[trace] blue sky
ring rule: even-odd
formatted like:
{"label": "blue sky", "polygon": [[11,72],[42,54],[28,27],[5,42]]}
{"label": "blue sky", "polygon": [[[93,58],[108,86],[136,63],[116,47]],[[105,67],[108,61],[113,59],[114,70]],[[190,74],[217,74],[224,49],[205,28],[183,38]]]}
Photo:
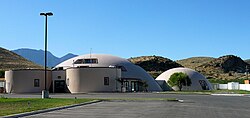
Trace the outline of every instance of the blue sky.
{"label": "blue sky", "polygon": [[44,11],[51,11],[55,15],[49,18],[48,42],[49,46],[48,49],[54,54],[59,57],[68,53],[81,54],[89,53],[91,48],[93,53],[111,54],[125,58],[146,55],[157,55],[166,57],[175,60],[196,56],[205,56],[218,57],[223,55],[232,54],[242,57],[244,59],[249,59],[250,43],[250,0],[59,0],[2,0],[0,2],[0,47],[11,50],[21,48],[44,49],[44,18],[38,14]]}

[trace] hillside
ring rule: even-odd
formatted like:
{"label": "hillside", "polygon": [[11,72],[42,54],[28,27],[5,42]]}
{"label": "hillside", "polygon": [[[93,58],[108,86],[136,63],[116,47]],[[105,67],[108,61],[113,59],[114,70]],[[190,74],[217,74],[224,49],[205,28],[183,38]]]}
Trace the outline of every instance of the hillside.
{"label": "hillside", "polygon": [[184,66],[185,67],[194,69],[199,66],[201,66],[201,65],[211,61],[215,59],[216,58],[210,57],[193,57],[189,58],[180,60],[178,60],[176,62]]}
{"label": "hillside", "polygon": [[250,59],[248,59],[243,61],[247,62],[246,63],[250,64]]}
{"label": "hillside", "polygon": [[43,67],[33,63],[34,62],[29,61],[26,59],[10,51],[0,47],[0,70],[18,69],[34,68],[38,69],[42,69]]}
{"label": "hillside", "polygon": [[151,74],[152,77],[155,78],[163,72],[169,69],[179,67],[183,67],[183,66],[167,58],[166,58],[159,56],[139,56],[141,57],[137,57],[129,58],[128,60],[133,63],[141,67],[146,70],[149,74]]}
{"label": "hillside", "polygon": [[[44,65],[44,52],[43,50],[39,50],[31,49],[24,48],[22,49],[13,50],[14,53],[15,51],[15,53],[20,55],[28,60],[29,60],[35,63],[40,65]],[[70,53],[60,58],[55,56],[50,52],[48,50],[47,56],[48,54],[48,58],[47,61],[48,59],[47,66],[49,67],[53,67],[62,62],[70,58],[77,56],[77,55],[72,54]]]}
{"label": "hillside", "polygon": [[141,67],[147,71],[165,71],[172,68],[179,67],[183,67],[183,66],[167,58],[166,58],[159,56],[143,56],[139,57],[136,57],[128,59],[131,62]]}
{"label": "hillside", "polygon": [[221,57],[217,58],[216,58],[210,61],[203,63],[195,68],[192,68],[203,74],[207,77],[210,78],[222,79],[226,80],[233,79],[245,78],[246,66],[250,66],[239,57],[232,55],[228,55],[224,56]]}

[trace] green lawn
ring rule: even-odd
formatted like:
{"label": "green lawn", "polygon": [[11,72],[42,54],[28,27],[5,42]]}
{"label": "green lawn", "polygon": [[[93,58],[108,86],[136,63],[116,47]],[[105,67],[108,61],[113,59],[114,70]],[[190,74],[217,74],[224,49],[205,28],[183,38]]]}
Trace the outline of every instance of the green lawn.
{"label": "green lawn", "polygon": [[86,102],[92,101],[94,99],[75,99],[57,98],[44,99],[36,98],[0,98],[0,116],[4,116],[7,115],[20,113],[27,112],[44,109],[56,107],[62,106],[69,105]]}

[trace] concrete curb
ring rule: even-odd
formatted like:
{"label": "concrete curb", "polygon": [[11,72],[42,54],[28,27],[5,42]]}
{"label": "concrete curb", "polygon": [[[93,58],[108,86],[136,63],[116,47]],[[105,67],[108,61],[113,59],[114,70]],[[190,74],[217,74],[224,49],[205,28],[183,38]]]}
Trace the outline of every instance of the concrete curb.
{"label": "concrete curb", "polygon": [[249,94],[212,94],[210,95],[217,96],[249,96]]}
{"label": "concrete curb", "polygon": [[79,106],[91,104],[101,102],[101,100],[94,100],[92,101],[83,103],[70,105],[66,106],[59,107],[46,109],[42,110],[28,112],[17,114],[5,116],[1,117],[3,118],[15,118],[28,116],[42,113],[54,111],[59,110],[70,108]]}

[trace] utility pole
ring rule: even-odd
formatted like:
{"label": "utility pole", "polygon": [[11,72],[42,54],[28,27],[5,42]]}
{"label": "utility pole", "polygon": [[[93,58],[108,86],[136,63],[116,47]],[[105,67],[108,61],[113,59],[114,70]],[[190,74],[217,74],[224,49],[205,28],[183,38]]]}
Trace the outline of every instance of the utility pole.
{"label": "utility pole", "polygon": [[246,65],[246,77],[248,81],[248,65]]}

